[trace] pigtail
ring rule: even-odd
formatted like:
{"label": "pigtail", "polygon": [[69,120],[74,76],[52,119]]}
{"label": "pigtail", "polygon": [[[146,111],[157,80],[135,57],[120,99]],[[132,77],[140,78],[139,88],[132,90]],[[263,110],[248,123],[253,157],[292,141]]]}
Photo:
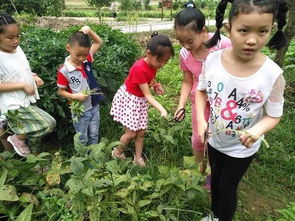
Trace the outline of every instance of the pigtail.
{"label": "pigtail", "polygon": [[16,22],[14,18],[7,14],[8,13],[2,12],[0,10],[0,34],[4,32],[4,27],[7,25],[12,24],[16,24]]}
{"label": "pigtail", "polygon": [[288,11],[288,7],[286,2],[282,0],[278,0],[276,1],[277,5],[276,4],[277,8],[275,16],[277,21],[278,30],[277,31],[274,35],[269,42],[267,46],[271,49],[275,49],[278,50],[283,47],[287,44],[287,41],[285,36],[282,30],[283,28],[286,24],[286,15]]}
{"label": "pigtail", "polygon": [[156,31],[154,31],[151,36],[151,38],[152,38],[158,35],[158,32]]}
{"label": "pigtail", "polygon": [[233,0],[221,0],[221,1],[218,5],[217,9],[216,10],[216,14],[215,18],[216,22],[216,26],[217,30],[216,31],[212,37],[211,39],[210,39],[206,42],[203,44],[208,48],[210,48],[216,45],[221,38],[220,35],[220,29],[222,28],[224,17],[224,15],[227,5],[228,2],[233,2]]}

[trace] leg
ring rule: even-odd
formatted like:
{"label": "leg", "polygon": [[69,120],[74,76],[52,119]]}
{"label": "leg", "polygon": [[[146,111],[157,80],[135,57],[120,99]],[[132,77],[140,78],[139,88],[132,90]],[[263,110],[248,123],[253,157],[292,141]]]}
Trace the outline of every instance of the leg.
{"label": "leg", "polygon": [[30,146],[32,151],[37,151],[41,142],[41,137],[46,134],[52,131],[54,128],[56,124],[55,119],[46,112],[34,105],[30,105],[30,106],[25,108],[23,107],[19,108],[17,117],[18,121],[21,125],[21,126],[10,125],[9,118],[8,121],[12,131],[16,134],[17,134],[18,139],[22,140],[26,137]]}
{"label": "leg", "polygon": [[88,141],[87,145],[96,144],[98,143],[99,137],[99,130],[100,116],[99,107],[98,105],[94,107],[93,107],[91,111],[91,114],[92,116],[90,120],[88,131]]}
{"label": "leg", "polygon": [[138,130],[136,134],[135,145],[135,155],[134,160],[133,162],[138,165],[141,166],[145,166],[145,163],[142,157],[143,144],[144,138],[145,130],[139,130],[139,132]]}
{"label": "leg", "polygon": [[[205,147],[203,143],[201,143],[198,133],[197,124],[197,112],[195,102],[195,98],[194,94],[191,95],[192,109],[192,136],[191,140],[192,144],[193,153],[198,164],[203,161],[204,157],[204,149]],[[207,103],[205,114],[204,112],[206,120],[208,120],[209,116],[209,106]]]}
{"label": "leg", "polygon": [[3,125],[3,127],[0,127],[0,140],[3,146],[5,151],[9,151],[13,150],[12,145],[7,141],[7,137],[8,137],[6,133],[6,132],[5,128],[6,129]]}
{"label": "leg", "polygon": [[128,145],[130,141],[136,137],[136,131],[133,131],[125,127],[125,132],[121,137],[119,141],[120,141],[120,145],[119,145],[113,150],[112,155],[113,158],[125,159],[124,151],[126,146]]}
{"label": "leg", "polygon": [[222,154],[216,150],[209,144],[208,143],[208,148],[209,162],[211,170],[211,209],[214,215],[214,216],[219,217],[219,202],[220,200],[218,188],[218,183],[220,179],[221,172],[223,165],[224,159]]}
{"label": "leg", "polygon": [[232,220],[236,209],[237,203],[237,189],[238,185],[244,174],[248,168],[253,159],[255,154],[251,156],[246,158],[236,158],[228,156],[225,157],[224,164],[221,172],[219,181],[218,185],[219,197],[219,221],[228,221]]}
{"label": "leg", "polygon": [[80,140],[81,144],[86,145],[87,145],[88,141],[88,130],[90,122],[92,116],[91,115],[91,110],[87,110],[89,111],[84,112],[83,116],[81,116],[80,120],[76,123],[74,123],[74,126],[76,133],[80,133]]}
{"label": "leg", "polygon": [[231,221],[233,217],[234,213],[236,209],[237,197],[237,187],[242,177],[246,171],[253,159],[255,155],[245,158],[237,158],[231,157],[220,152],[216,150],[208,143],[209,159],[211,170],[212,177],[211,186],[211,208],[215,216],[219,218],[220,221]]}

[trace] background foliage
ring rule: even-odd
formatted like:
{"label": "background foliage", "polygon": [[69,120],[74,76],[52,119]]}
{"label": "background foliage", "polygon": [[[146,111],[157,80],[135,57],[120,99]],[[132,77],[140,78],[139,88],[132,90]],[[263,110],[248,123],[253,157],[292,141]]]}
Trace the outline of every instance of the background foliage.
{"label": "background foliage", "polygon": [[[69,134],[72,129],[69,107],[65,99],[56,94],[57,89],[56,82],[56,75],[58,67],[62,64],[68,55],[65,46],[69,37],[72,32],[79,30],[80,27],[74,27],[58,32],[49,29],[31,26],[22,26],[22,37],[21,46],[26,54],[30,63],[32,70],[40,75],[46,84],[39,89],[41,99],[37,104],[42,108],[48,111],[59,123],[56,130],[58,137],[62,138]],[[128,36],[117,30],[112,30],[109,26],[101,25],[92,25],[93,30],[100,35],[104,42],[103,46],[95,56],[95,60],[93,64],[96,78],[107,96],[107,103],[127,75],[129,69],[135,60],[140,54],[140,49],[138,44]]]}
{"label": "background foliage", "polygon": [[7,13],[12,14],[17,11],[19,13],[27,13],[36,15],[40,16],[45,15],[52,15],[56,16],[61,15],[62,11],[65,7],[65,0],[37,0],[39,1],[33,0],[0,0],[0,9],[6,11]]}

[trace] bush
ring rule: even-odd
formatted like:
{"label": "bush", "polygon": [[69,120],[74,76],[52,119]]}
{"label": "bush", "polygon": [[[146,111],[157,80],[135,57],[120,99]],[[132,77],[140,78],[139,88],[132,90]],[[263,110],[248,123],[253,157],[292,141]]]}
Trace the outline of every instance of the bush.
{"label": "bush", "polygon": [[[68,56],[65,46],[69,35],[73,32],[79,30],[80,27],[72,27],[69,29],[58,32],[48,29],[37,27],[28,26],[22,28],[22,39],[21,46],[26,54],[30,63],[32,70],[40,75],[46,84],[39,89],[41,99],[37,105],[51,114],[57,120],[57,133],[59,138],[63,138],[72,131],[72,126],[70,122],[70,113],[68,105],[65,99],[57,95],[56,76],[57,68],[63,63],[66,56]],[[107,102],[111,99],[117,88],[123,83],[123,79],[127,76],[128,70],[140,53],[139,45],[132,40],[129,36],[122,33],[118,30],[112,30],[109,26],[103,25],[91,25],[94,31],[102,37],[104,44],[95,57],[94,65],[95,75],[99,83],[102,87],[107,97]]]}
{"label": "bush", "polygon": [[11,14],[15,12],[15,8],[19,13],[23,12],[31,14],[35,14],[39,16],[46,15],[54,15],[56,16],[61,15],[62,9],[66,8],[65,7],[65,1],[63,0],[37,0],[39,1],[33,0],[25,0],[27,1],[19,0],[10,1],[4,0],[0,0],[0,9],[6,11]]}

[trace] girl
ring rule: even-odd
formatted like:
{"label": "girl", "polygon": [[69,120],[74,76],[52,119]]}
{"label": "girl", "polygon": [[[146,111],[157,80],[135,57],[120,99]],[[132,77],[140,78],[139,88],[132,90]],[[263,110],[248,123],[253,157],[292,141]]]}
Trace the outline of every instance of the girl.
{"label": "girl", "polygon": [[[237,202],[237,187],[243,175],[249,166],[259,148],[263,134],[272,129],[278,124],[282,115],[284,99],[283,94],[285,83],[282,69],[270,59],[264,55],[260,51],[266,44],[271,32],[274,19],[277,19],[278,30],[268,44],[269,48],[280,49],[286,42],[282,30],[286,22],[287,7],[285,1],[265,0],[223,0],[218,4],[216,19],[217,32],[207,43],[208,47],[215,45],[220,37],[220,29],[222,25],[224,13],[228,2],[233,3],[229,16],[229,26],[227,27],[233,47],[210,54],[205,63],[196,95],[198,111],[197,116],[199,134],[203,143],[207,124],[206,118],[203,114],[206,108],[207,98],[210,103],[209,135],[208,148],[209,160],[212,174],[211,193],[211,208],[215,217],[219,218],[219,221],[229,221],[233,218]],[[207,217],[203,220],[213,220]]]}
{"label": "girl", "polygon": [[[14,19],[9,15],[0,12],[0,112],[7,116],[7,122],[14,134],[6,139],[10,142],[17,154],[25,157],[30,153],[30,149],[26,143],[26,139],[35,147],[31,146],[31,150],[36,151],[37,147],[36,144],[39,144],[41,136],[53,130],[55,126],[55,120],[50,115],[33,104],[34,104],[39,97],[37,87],[43,85],[42,79],[36,74],[31,71],[27,58],[19,46],[19,28]],[[7,113],[10,110],[17,110],[17,123],[22,126],[15,125],[16,121],[15,119],[11,119]]]}
{"label": "girl", "polygon": [[174,51],[170,39],[166,36],[154,33],[147,44],[146,57],[143,58],[136,61],[130,69],[129,74],[124,84],[120,87],[115,95],[112,103],[111,114],[114,120],[121,123],[125,128],[125,132],[120,139],[121,145],[120,145],[112,151],[112,158],[125,159],[124,149],[132,139],[135,139],[135,154],[133,163],[140,166],[145,166],[145,162],[142,156],[144,134],[147,127],[147,114],[148,102],[150,104],[160,111],[162,117],[167,117],[167,113],[163,106],[150,94],[149,86],[153,86],[154,90],[157,94],[162,94],[163,90],[160,84],[155,81],[156,74],[157,70],[164,66],[166,64],[170,57],[174,55]]}
{"label": "girl", "polygon": [[[221,36],[221,38],[217,45],[209,48],[204,45],[213,35],[213,33],[208,33],[205,24],[205,19],[203,13],[195,7],[194,3],[191,1],[186,4],[186,8],[178,13],[175,19],[175,32],[178,40],[183,47],[180,52],[180,67],[183,72],[183,78],[181,92],[178,107],[175,113],[176,119],[180,110],[185,107],[187,101],[189,96],[191,97],[192,107],[192,149],[197,163],[203,162],[204,154],[204,144],[200,142],[198,136],[196,116],[195,94],[198,83],[199,76],[202,70],[202,64],[210,52],[225,48],[231,46],[230,40],[224,36]],[[210,176],[207,176],[205,188],[210,189]],[[209,112],[209,102],[206,107],[205,116],[208,120]]]}

